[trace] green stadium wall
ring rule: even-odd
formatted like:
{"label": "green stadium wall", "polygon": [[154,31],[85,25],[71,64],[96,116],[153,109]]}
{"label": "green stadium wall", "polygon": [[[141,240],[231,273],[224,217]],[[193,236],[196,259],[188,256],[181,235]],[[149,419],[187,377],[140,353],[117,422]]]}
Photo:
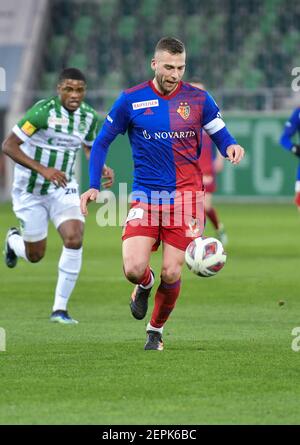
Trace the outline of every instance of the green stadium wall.
{"label": "green stadium wall", "polygon": [[[297,159],[281,147],[278,142],[285,122],[288,116],[286,115],[258,113],[248,114],[231,114],[227,113],[224,117],[228,128],[238,141],[246,150],[246,155],[240,165],[234,166],[226,162],[223,170],[218,176],[218,188],[216,196],[225,200],[251,200],[255,201],[264,200],[291,200],[294,193],[294,186],[297,163]],[[115,194],[119,194],[119,183],[126,183],[128,188],[128,194],[131,190],[133,165],[131,157],[131,151],[127,135],[119,135],[111,146],[106,163],[115,170],[116,178],[116,183],[112,189]],[[81,160],[81,190],[86,190],[88,186],[88,166],[83,154]]]}

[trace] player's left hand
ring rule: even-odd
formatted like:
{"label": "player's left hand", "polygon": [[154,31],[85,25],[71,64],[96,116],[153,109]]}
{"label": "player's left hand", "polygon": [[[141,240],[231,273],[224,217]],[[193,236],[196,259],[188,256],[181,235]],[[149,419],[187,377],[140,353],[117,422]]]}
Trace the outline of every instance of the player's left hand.
{"label": "player's left hand", "polygon": [[102,172],[102,177],[104,180],[102,183],[103,188],[109,188],[113,185],[114,181],[114,170],[107,166],[104,166]]}
{"label": "player's left hand", "polygon": [[239,145],[235,144],[232,144],[227,147],[226,151],[228,158],[227,158],[230,162],[234,164],[238,164],[242,159],[244,156],[245,151],[244,148]]}

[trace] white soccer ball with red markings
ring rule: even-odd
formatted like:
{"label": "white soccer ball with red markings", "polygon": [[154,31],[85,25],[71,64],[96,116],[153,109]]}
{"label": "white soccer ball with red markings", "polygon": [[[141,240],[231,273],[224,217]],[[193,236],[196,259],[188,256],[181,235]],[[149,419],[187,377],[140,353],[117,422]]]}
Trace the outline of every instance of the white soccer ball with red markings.
{"label": "white soccer ball with red markings", "polygon": [[188,246],[185,252],[185,260],[188,267],[192,272],[199,276],[204,277],[209,277],[213,276],[224,267],[226,260],[227,256],[224,250],[222,243],[218,239],[211,237],[200,237],[193,240]]}

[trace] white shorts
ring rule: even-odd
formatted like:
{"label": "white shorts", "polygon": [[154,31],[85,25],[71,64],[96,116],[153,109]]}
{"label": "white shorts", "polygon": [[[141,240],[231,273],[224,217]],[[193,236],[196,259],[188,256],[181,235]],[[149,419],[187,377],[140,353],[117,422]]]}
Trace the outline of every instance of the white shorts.
{"label": "white shorts", "polygon": [[46,238],[48,231],[48,223],[50,219],[57,229],[64,221],[75,219],[84,222],[85,220],[80,210],[80,200],[78,190],[78,184],[72,180],[65,188],[61,187],[47,195],[38,195],[32,194],[20,189],[13,189],[12,193],[13,209],[20,222],[23,239],[28,242],[36,242]]}

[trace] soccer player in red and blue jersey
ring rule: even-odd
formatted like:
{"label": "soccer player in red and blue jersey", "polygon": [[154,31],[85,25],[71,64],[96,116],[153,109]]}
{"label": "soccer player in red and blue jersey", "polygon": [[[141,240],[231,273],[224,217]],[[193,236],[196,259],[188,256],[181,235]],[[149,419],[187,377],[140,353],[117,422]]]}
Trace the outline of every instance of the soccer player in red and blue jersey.
{"label": "soccer player in red and blue jersey", "polygon": [[[281,145],[287,150],[292,152],[300,159],[300,143],[294,143],[292,139],[294,135],[298,132],[299,137],[300,135],[300,107],[297,107],[293,112],[289,119],[286,123],[282,134],[280,140]],[[300,212],[300,160],[299,162],[296,175],[295,190],[295,202]]]}
{"label": "soccer player in red and blue jersey", "polygon": [[181,271],[184,263],[185,249],[194,238],[201,236],[204,225],[204,197],[202,176],[198,161],[201,150],[201,129],[204,128],[214,141],[222,155],[234,164],[238,164],[244,156],[244,150],[229,133],[220,115],[219,109],[213,99],[208,93],[182,81],[186,63],[186,54],[184,44],[175,38],[165,37],[157,43],[151,65],[155,75],[154,79],[143,83],[123,92],[112,107],[101,130],[92,147],[90,162],[90,189],[81,196],[81,209],[83,214],[87,215],[87,203],[96,199],[100,186],[99,177],[109,146],[118,134],[128,132],[134,163],[133,199],[123,232],[123,265],[126,278],[136,285],[131,298],[130,308],[133,316],[137,319],[142,319],[146,316],[149,295],[154,283],[154,275],[149,265],[151,253],[161,242],[163,247],[162,257],[161,280],[155,295],[154,307],[150,321],[147,326],[146,350],[163,350],[162,336],[163,328],[173,309],[180,292],[181,280]]}

